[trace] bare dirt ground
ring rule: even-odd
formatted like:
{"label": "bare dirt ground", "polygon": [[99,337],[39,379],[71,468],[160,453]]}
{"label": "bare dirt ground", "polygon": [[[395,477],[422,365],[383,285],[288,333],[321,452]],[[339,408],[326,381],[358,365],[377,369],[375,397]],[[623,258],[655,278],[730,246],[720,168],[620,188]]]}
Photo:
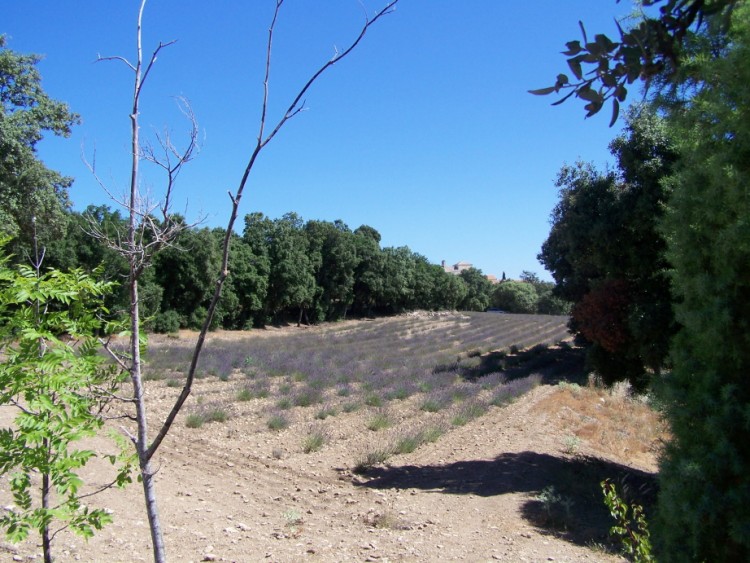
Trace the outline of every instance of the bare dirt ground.
{"label": "bare dirt ground", "polygon": [[[233,416],[225,423],[211,423],[197,429],[186,428],[183,413],[158,454],[158,496],[170,561],[311,561],[622,561],[607,547],[609,518],[601,501],[598,481],[609,476],[635,490],[653,493],[658,439],[663,435],[656,416],[642,404],[602,390],[543,384],[513,403],[450,430],[435,443],[424,445],[410,454],[397,455],[362,476],[352,472],[358,452],[387,435],[365,430],[352,435],[352,429],[366,427],[367,410],[341,414],[325,421],[330,440],[320,451],[305,454],[300,445],[308,426],[301,422],[279,432],[270,432],[261,416]],[[54,539],[57,561],[150,561],[150,536],[139,483],[125,489],[106,491],[91,503],[112,509],[115,521],[87,542],[64,531]],[[161,419],[178,391],[159,380],[147,384],[153,420]],[[34,538],[17,545],[0,542],[0,561],[41,560],[41,550]],[[220,390],[227,383],[211,377],[198,381],[191,400]],[[99,462],[87,469],[86,477],[92,485],[103,485],[111,469]],[[10,504],[6,477],[0,483],[0,503]],[[7,426],[11,413],[0,409],[0,423]],[[113,450],[103,437],[96,446]]]}

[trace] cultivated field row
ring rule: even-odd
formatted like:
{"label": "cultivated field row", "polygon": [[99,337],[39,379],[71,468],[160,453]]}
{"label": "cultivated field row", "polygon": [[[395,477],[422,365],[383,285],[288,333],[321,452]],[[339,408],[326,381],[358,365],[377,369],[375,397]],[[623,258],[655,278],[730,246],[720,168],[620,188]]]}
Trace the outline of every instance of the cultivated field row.
{"label": "cultivated field row", "polygon": [[[198,428],[208,423],[221,423],[232,435],[270,435],[272,455],[311,453],[337,443],[344,446],[351,467],[363,471],[395,454],[411,452],[425,442],[435,441],[445,432],[480,416],[491,408],[507,404],[539,383],[542,374],[554,369],[555,356],[546,349],[567,338],[566,317],[480,313],[456,314],[422,314],[390,319],[348,322],[309,330],[290,330],[272,334],[249,333],[228,338],[214,337],[204,352],[199,372],[200,379],[183,420],[188,427]],[[150,380],[164,380],[169,395],[179,389],[190,350],[190,343],[172,339],[157,339],[149,345],[147,375]]]}

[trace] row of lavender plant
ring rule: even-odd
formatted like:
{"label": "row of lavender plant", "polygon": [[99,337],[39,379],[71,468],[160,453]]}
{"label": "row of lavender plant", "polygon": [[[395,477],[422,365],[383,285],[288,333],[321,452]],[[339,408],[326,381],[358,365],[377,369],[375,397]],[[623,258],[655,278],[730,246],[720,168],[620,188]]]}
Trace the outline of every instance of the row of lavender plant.
{"label": "row of lavender plant", "polygon": [[[507,397],[513,397],[525,384],[517,382],[505,383],[504,375],[497,373],[482,374],[474,383],[466,382],[466,375],[477,367],[481,359],[469,353],[479,346],[495,350],[507,342],[539,339],[542,334],[564,334],[564,319],[476,314],[437,320],[406,318],[396,321],[378,321],[363,323],[352,330],[349,325],[328,331],[252,339],[242,342],[213,342],[203,357],[200,373],[226,379],[237,370],[253,380],[238,391],[246,398],[274,397],[274,409],[320,405],[322,416],[352,407],[359,402],[376,408],[391,400],[404,399],[418,393],[422,393],[421,410],[439,410],[455,403],[474,404],[480,391],[492,391],[491,404],[503,404]],[[149,358],[152,369],[177,370],[186,361],[187,349],[176,343],[165,347],[151,347]],[[356,401],[351,398],[355,393],[360,398]]]}

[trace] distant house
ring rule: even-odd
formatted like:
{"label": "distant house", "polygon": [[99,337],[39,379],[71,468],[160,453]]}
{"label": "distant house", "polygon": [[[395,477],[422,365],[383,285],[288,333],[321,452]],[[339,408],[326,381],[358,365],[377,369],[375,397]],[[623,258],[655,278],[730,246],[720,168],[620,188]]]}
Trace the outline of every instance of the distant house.
{"label": "distant house", "polygon": [[[460,275],[464,271],[469,269],[473,267],[473,264],[466,262],[461,261],[455,264],[451,265],[447,265],[445,260],[442,260],[441,265],[444,271],[451,274],[456,275]],[[491,283],[496,284],[500,282],[497,277],[491,274],[485,276]]]}
{"label": "distant house", "polygon": [[473,267],[472,263],[464,262],[459,262],[451,266],[446,265],[445,259],[441,264],[445,272],[450,273],[454,275],[459,275],[460,273]]}

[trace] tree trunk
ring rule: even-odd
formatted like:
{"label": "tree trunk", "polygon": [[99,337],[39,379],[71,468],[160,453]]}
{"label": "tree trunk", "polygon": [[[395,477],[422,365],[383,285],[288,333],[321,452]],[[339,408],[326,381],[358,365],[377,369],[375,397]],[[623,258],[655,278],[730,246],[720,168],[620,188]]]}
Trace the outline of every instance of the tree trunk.
{"label": "tree trunk", "polygon": [[151,535],[153,549],[154,561],[158,563],[162,563],[166,561],[166,553],[158,508],[155,486],[155,473],[153,472],[151,462],[147,460],[140,466],[143,488]]}
{"label": "tree trunk", "polygon": [[[42,538],[44,563],[52,563],[51,542],[49,531],[49,524],[44,524],[42,531]],[[49,499],[50,495],[50,480],[49,473],[46,472],[42,474],[42,506],[44,510],[49,509],[50,505]],[[43,443],[46,450],[49,451],[47,438]]]}

